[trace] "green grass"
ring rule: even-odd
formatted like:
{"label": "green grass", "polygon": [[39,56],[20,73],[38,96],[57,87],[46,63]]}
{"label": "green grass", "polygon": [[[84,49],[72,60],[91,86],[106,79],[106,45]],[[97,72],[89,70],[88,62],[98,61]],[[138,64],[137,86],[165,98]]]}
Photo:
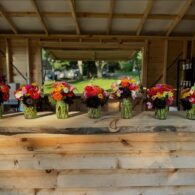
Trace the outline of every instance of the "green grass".
{"label": "green grass", "polygon": [[99,78],[97,79],[89,79],[81,81],[71,82],[70,82],[72,85],[76,87],[76,88],[75,92],[78,93],[83,93],[83,91],[85,87],[86,86],[90,84],[98,85],[99,86],[105,89],[105,90],[109,90],[111,88],[111,84],[115,81],[116,81],[115,79]]}
{"label": "green grass", "polygon": [[[90,84],[98,85],[99,86],[103,88],[108,91],[110,90],[111,86],[111,84],[117,80],[119,79],[100,78],[95,78],[97,79],[88,79],[80,81],[66,81],[71,84],[76,87],[75,93],[83,93],[83,91],[85,87],[86,86]],[[44,84],[44,94],[50,94],[52,90],[52,88],[51,87],[54,82],[55,81],[46,81]],[[139,76],[134,76],[136,80],[139,80],[138,77]]]}

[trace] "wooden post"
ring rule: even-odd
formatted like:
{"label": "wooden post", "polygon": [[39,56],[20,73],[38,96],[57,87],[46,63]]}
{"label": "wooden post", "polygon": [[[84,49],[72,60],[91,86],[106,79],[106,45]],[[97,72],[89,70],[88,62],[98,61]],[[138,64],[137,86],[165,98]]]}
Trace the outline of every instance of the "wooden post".
{"label": "wooden post", "polygon": [[31,67],[30,64],[31,63],[30,56],[30,46],[29,39],[27,39],[27,50],[26,48],[27,52],[27,67],[26,68],[27,72],[26,77],[27,75],[27,83],[30,84],[31,80],[30,67]]}
{"label": "wooden post", "polygon": [[195,57],[195,40],[192,40],[191,54],[191,57]]}
{"label": "wooden post", "polygon": [[143,54],[142,65],[142,73],[141,77],[142,83],[144,87],[147,87],[147,73],[148,59],[148,40],[146,40],[145,43],[145,45],[142,49]]}
{"label": "wooden post", "polygon": [[12,82],[12,72],[11,57],[10,44],[8,39],[6,39],[6,71],[7,81],[8,83]]}
{"label": "wooden post", "polygon": [[162,81],[165,85],[166,84],[166,80],[167,70],[167,63],[168,49],[168,40],[165,40],[164,56],[164,60],[163,71],[163,77]]}
{"label": "wooden post", "polygon": [[187,47],[188,41],[184,40],[183,43],[183,57],[182,55],[183,59],[185,59],[187,58]]}

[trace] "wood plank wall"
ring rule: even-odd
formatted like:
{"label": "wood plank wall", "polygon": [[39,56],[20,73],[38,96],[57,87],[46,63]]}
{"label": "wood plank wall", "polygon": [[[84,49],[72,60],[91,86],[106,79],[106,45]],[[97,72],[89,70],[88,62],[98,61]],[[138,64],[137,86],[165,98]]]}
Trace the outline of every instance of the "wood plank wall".
{"label": "wood plank wall", "polygon": [[165,41],[163,40],[160,41],[152,40],[148,42],[148,65],[147,72],[148,70],[147,77],[147,83],[148,87],[150,87],[157,83],[155,82],[162,83],[163,81],[163,73],[164,65],[165,45]]}
{"label": "wood plank wall", "polygon": [[[146,55],[144,55],[146,59],[144,59],[144,63],[147,64],[147,68],[144,68],[145,73],[142,74],[147,76],[146,83],[147,87],[153,86],[156,82],[159,83],[165,82],[174,86],[175,86],[176,82],[176,63],[173,63],[180,53],[183,55],[179,58],[184,58],[187,56],[187,52],[186,41],[180,40],[168,40],[163,39],[157,40],[158,39],[147,40],[147,51],[145,48]],[[34,81],[42,85],[42,77],[41,54],[41,48],[38,39],[30,39],[29,41],[26,39],[19,39],[9,38],[8,41],[10,49],[10,60],[13,64],[17,66],[24,76],[29,77],[29,79],[32,83]],[[12,81],[15,82],[25,83],[26,81],[20,77],[18,73],[14,70],[10,76]],[[0,54],[0,71],[5,73],[6,69],[6,59]],[[0,42],[0,49],[6,52],[6,42],[2,39]],[[195,40],[192,45],[192,49],[190,55],[195,56]],[[168,67],[172,64],[171,68]],[[28,72],[30,73],[28,76]]]}
{"label": "wood plank wall", "polygon": [[167,77],[166,79],[168,84],[172,85],[172,86],[176,87],[177,73],[177,60],[175,59],[181,59],[185,58],[184,46],[184,42],[182,41],[177,41],[171,40],[173,41],[169,41],[168,55],[167,64],[168,68],[167,73]]}
{"label": "wood plank wall", "polygon": [[[42,71],[41,58],[41,49],[39,45],[37,40],[32,40],[28,42],[28,40],[26,39],[7,39],[7,41],[10,53],[10,64],[11,62],[10,69],[11,73],[12,71],[10,82],[15,82],[19,83],[24,84],[27,82],[20,74],[21,73],[28,81],[28,77],[31,82],[36,82],[39,84],[43,83],[42,82],[42,74],[41,69]],[[0,55],[0,67],[1,73],[5,73],[6,71],[7,64],[5,56]],[[4,51],[6,54],[6,44],[4,40],[0,40],[0,49]],[[19,71],[19,72],[11,65],[13,64]]]}
{"label": "wood plank wall", "polygon": [[195,190],[195,133],[177,133],[163,132],[161,133],[144,133],[97,135],[54,135],[44,134],[5,136],[0,136],[0,195],[60,195],[64,194],[69,195],[127,195],[131,194],[136,195],[166,195],[170,194],[179,195],[193,195]]}

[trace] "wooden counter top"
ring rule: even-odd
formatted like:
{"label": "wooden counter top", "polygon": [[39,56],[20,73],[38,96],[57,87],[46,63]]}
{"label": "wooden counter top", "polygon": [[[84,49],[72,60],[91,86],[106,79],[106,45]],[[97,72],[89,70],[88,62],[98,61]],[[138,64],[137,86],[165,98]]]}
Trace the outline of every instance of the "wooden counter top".
{"label": "wooden counter top", "polygon": [[72,134],[92,134],[107,133],[111,130],[112,131],[119,130],[119,133],[123,133],[144,132],[162,132],[166,131],[171,132],[195,132],[195,121],[185,119],[185,112],[170,112],[167,120],[158,120],[154,118],[154,112],[143,112],[135,116],[131,119],[120,119],[120,113],[103,113],[102,118],[98,119],[89,119],[86,113],[75,112],[71,112],[69,119],[57,119],[54,113],[48,112],[40,112],[38,119],[29,119],[31,120],[24,119],[23,113],[19,113],[11,114],[4,115],[4,119],[0,119],[0,134],[7,134],[30,133],[39,133]]}

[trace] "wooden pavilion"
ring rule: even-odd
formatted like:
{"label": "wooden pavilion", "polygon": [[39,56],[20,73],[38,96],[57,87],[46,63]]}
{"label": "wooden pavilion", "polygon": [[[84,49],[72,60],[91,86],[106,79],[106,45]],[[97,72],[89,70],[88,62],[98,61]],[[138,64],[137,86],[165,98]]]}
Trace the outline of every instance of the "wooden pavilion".
{"label": "wooden pavilion", "polygon": [[[88,121],[85,115],[74,116],[74,112],[71,118],[65,121],[59,121],[49,113],[43,114],[41,118],[26,122],[20,115],[7,115],[0,122],[0,195],[132,195],[195,195],[195,125],[193,121],[185,120],[182,112],[174,113],[164,122],[153,119],[151,113],[143,112],[130,121],[119,120],[117,115],[108,115],[101,120]],[[0,73],[6,74],[8,82],[23,83],[36,82],[42,84],[41,48],[46,48],[58,58],[65,58],[73,60],[93,60],[100,59],[114,60],[129,59],[140,48],[144,54],[141,79],[144,87],[150,87],[157,83],[167,83],[177,87],[177,66],[179,60],[186,60],[195,57],[195,0],[189,0],[0,0]],[[122,131],[116,134],[108,134],[108,130],[118,128]],[[91,134],[92,129],[92,135],[85,135],[86,132]],[[103,133],[97,135],[95,131]]]}

